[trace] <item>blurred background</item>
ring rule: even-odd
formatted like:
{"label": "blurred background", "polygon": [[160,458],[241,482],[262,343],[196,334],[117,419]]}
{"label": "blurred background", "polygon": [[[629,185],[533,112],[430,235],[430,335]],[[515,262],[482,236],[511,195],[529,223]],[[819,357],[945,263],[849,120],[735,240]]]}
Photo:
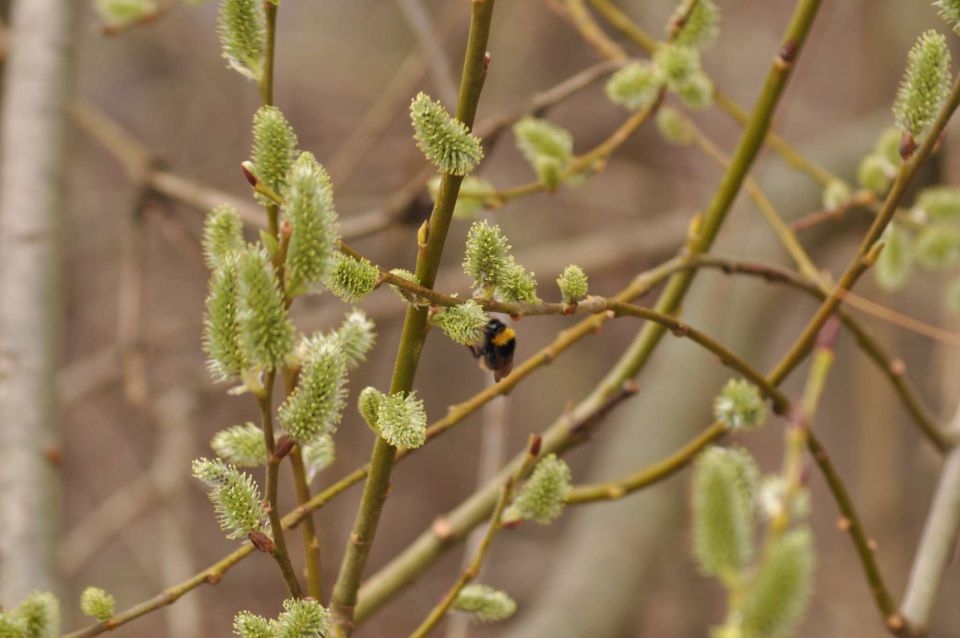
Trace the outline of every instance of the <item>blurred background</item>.
{"label": "blurred background", "polygon": [[[153,22],[110,37],[102,34],[91,6],[84,9],[77,38],[74,113],[67,135],[66,203],[63,224],[63,345],[58,386],[63,517],[60,550],[65,629],[81,626],[76,599],[87,584],[113,591],[122,610],[193,574],[236,548],[219,530],[201,485],[189,477],[190,459],[207,454],[212,433],[256,417],[250,398],[229,396],[207,376],[199,341],[207,275],[197,246],[204,211],[159,192],[146,197],[138,172],[145,155],[171,173],[253,203],[238,164],[249,156],[251,116],[259,103],[255,85],[226,69],[216,39],[216,5],[180,6]],[[412,141],[406,104],[421,89],[449,103],[458,81],[470,10],[466,0],[284,2],[280,10],[275,98],[308,149],[331,171],[342,220],[371,229],[354,246],[387,267],[413,267],[416,228],[430,210],[425,193],[397,197],[426,164]],[[620,638],[639,636],[701,637],[724,616],[724,592],[699,574],[689,555],[688,472],[619,502],[577,507],[549,528],[526,526],[497,538],[482,580],[514,595],[520,610],[509,622],[446,635]],[[605,170],[578,187],[518,200],[485,215],[503,227],[520,262],[537,274],[541,297],[552,298],[556,274],[571,261],[586,268],[594,294],[614,294],[638,272],[676,253],[690,217],[707,203],[722,173],[696,149],[669,146],[649,124],[617,151]],[[942,26],[929,2],[849,0],[825,3],[775,121],[774,129],[831,172],[852,181],[857,163],[891,119],[890,108],[909,45],[924,28]],[[891,590],[899,599],[938,475],[940,459],[919,433],[886,381],[845,335],[816,425],[858,507]],[[371,574],[476,488],[482,457],[512,454],[594,386],[640,327],[628,319],[609,323],[493,405],[398,467],[367,572]],[[711,421],[711,399],[730,374],[688,342],[667,339],[639,379],[641,391],[610,415],[592,442],[569,455],[576,482],[615,478],[667,455]],[[480,120],[518,108],[535,94],[600,61],[598,57],[544,1],[500,0],[489,47],[493,58],[479,109]],[[684,317],[765,370],[781,356],[816,307],[810,299],[785,288],[704,271],[685,305]],[[836,507],[816,470],[812,473],[813,519],[819,560],[815,598],[798,636],[881,636],[884,632],[850,541],[837,527]],[[216,587],[202,586],[171,606],[116,630],[117,637],[228,635],[233,615],[242,608],[275,616],[283,593],[270,558],[257,554],[232,569]],[[752,105],[794,3],[724,0],[721,37],[704,64],[719,86],[743,105]],[[871,331],[903,362],[930,410],[946,424],[957,408],[958,350],[863,316]],[[416,386],[434,420],[490,382],[465,349],[434,335],[424,351]],[[454,580],[464,557],[459,546],[358,631],[357,636],[406,636]],[[571,130],[579,153],[600,143],[626,116],[603,96],[601,80],[549,110],[546,116]],[[351,380],[351,389],[389,384],[403,307],[390,291],[378,290],[360,304],[378,323],[379,346]],[[754,207],[741,196],[714,251],[761,262],[790,263]],[[765,150],[752,173],[788,219],[819,208],[820,187]],[[867,276],[857,292],[935,325],[957,327],[941,302],[944,279],[926,274],[897,295],[883,294]],[[801,236],[817,263],[838,275],[866,228],[868,216],[853,213]],[[317,514],[328,592],[357,507],[356,486]],[[337,434],[337,460],[314,481],[315,491],[367,460],[374,437],[351,408]],[[488,154],[478,174],[502,188],[534,179],[507,132]],[[960,636],[960,576],[951,564],[933,617],[932,636]],[[334,326],[348,308],[328,294],[297,302],[293,318],[304,332]],[[553,339],[572,319],[548,316],[517,321],[519,362]],[[453,222],[439,286],[466,295],[469,283],[459,267],[468,220]],[[767,472],[780,467],[783,421],[774,418],[767,429],[736,441],[753,450]],[[673,0],[621,0],[618,5],[659,38],[674,6]],[[734,148],[740,128],[713,109],[694,118],[727,152]],[[923,180],[953,182],[958,151],[949,136]],[[286,469],[280,486],[285,511],[293,501]],[[299,535],[290,536],[296,563],[301,564]],[[784,386],[797,397],[802,373]]]}

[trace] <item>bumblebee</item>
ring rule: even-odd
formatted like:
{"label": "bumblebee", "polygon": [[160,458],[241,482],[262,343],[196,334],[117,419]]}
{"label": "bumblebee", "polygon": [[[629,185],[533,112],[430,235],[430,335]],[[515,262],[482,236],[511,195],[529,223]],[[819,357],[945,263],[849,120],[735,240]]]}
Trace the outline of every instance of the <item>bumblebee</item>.
{"label": "bumblebee", "polygon": [[509,375],[513,367],[513,358],[516,346],[516,332],[498,319],[491,319],[485,327],[482,342],[469,347],[471,352],[479,361],[482,368],[492,371],[496,382]]}

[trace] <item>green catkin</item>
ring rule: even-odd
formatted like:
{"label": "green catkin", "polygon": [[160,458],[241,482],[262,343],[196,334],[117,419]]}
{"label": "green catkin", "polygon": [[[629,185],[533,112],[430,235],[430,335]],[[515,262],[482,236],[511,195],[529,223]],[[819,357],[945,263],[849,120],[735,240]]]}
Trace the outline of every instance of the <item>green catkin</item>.
{"label": "green catkin", "polygon": [[664,80],[671,91],[679,91],[692,77],[701,72],[700,55],[696,49],[692,47],[661,43],[654,53],[653,60],[663,73]]}
{"label": "green catkin", "polygon": [[[429,305],[429,301],[420,297],[414,293],[390,283],[390,288],[399,296],[408,303],[416,305]],[[390,270],[390,274],[419,285],[419,281],[414,273],[400,268]]]}
{"label": "green catkin", "polygon": [[703,573],[720,578],[730,587],[737,582],[741,570],[751,558],[753,551],[753,529],[752,504],[758,470],[748,453],[713,447],[700,454],[696,461],[692,487],[693,519],[692,542],[694,555]]}
{"label": "green catkin", "polygon": [[235,208],[229,205],[220,205],[211,210],[205,218],[202,243],[204,260],[207,266],[211,271],[215,270],[232,254],[241,252],[244,248],[244,242],[242,232],[242,223]]}
{"label": "green catkin", "polygon": [[484,156],[480,139],[470,134],[466,125],[450,115],[440,102],[431,100],[429,96],[421,92],[411,102],[410,113],[417,145],[428,160],[444,173],[463,176],[472,171]]}
{"label": "green catkin", "polygon": [[924,189],[918,197],[913,210],[920,211],[929,219],[933,221],[945,221],[956,222],[960,221],[960,189],[947,186],[937,186]]}
{"label": "green catkin", "polygon": [[882,156],[887,159],[891,166],[896,167],[901,163],[900,147],[902,139],[902,133],[896,126],[890,126],[883,130],[875,143],[874,152]]}
{"label": "green catkin", "polygon": [[341,419],[346,397],[347,368],[346,361],[338,340],[321,335],[309,340],[305,348],[306,352],[296,388],[283,403],[278,412],[279,421],[285,431],[293,440],[303,444],[311,443],[320,436],[334,434]]}
{"label": "green catkin", "polygon": [[544,525],[550,524],[562,514],[565,504],[565,500],[571,488],[571,472],[569,466],[554,454],[550,454],[538,462],[528,481],[523,486],[514,500],[504,513],[503,517],[505,521],[520,520],[529,520]]}
{"label": "green catkin", "polygon": [[540,182],[551,189],[557,187],[562,180],[562,174],[573,159],[573,137],[567,130],[543,119],[527,116],[515,123],[513,129],[518,149],[535,171]]}
{"label": "green catkin", "polygon": [[883,248],[875,264],[874,273],[877,284],[886,291],[895,291],[901,288],[909,278],[912,271],[913,259],[913,251],[909,236],[905,230],[897,224],[891,224],[886,230],[883,237]]}
{"label": "green catkin", "polygon": [[781,475],[773,475],[764,478],[761,482],[757,491],[757,499],[758,508],[768,520],[772,520],[782,515],[787,509],[791,520],[800,520],[806,518],[809,514],[811,507],[809,490],[802,488],[798,489],[791,494],[789,493],[787,480]]}
{"label": "green catkin", "polygon": [[827,210],[835,210],[847,203],[851,196],[850,188],[846,182],[838,179],[834,179],[829,182],[823,190],[821,199],[823,207]]}
{"label": "green catkin", "polygon": [[284,611],[278,616],[275,626],[275,638],[323,638],[329,632],[329,612],[315,600],[309,599],[288,599],[283,602]]}
{"label": "green catkin", "polygon": [[463,265],[466,274],[474,280],[474,290],[481,292],[492,291],[497,285],[503,272],[507,268],[510,247],[506,238],[501,234],[500,227],[496,225],[490,226],[485,219],[472,224],[468,232]]}
{"label": "green catkin", "polygon": [[712,106],[714,98],[714,87],[712,82],[708,76],[700,70],[691,74],[689,78],[681,83],[674,89],[681,102],[688,108],[694,110],[703,110]]}
{"label": "green catkin", "polygon": [[557,284],[561,293],[562,302],[566,304],[572,304],[577,303],[586,297],[588,293],[588,279],[586,275],[580,267],[574,264],[569,264],[562,272],[557,280]]}
{"label": "green catkin", "polygon": [[96,0],[95,7],[104,25],[113,29],[121,29],[145,19],[156,13],[158,5],[152,0]]}
{"label": "green catkin", "polygon": [[52,638],[59,634],[60,614],[59,600],[52,593],[38,591],[31,594],[11,613],[22,625],[24,629],[23,638]]}
{"label": "green catkin", "polygon": [[241,254],[238,265],[239,275],[239,306],[240,344],[245,359],[260,370],[271,370],[280,368],[292,350],[295,330],[287,315],[285,304],[275,273],[266,253],[260,250],[250,249]]}
{"label": "green catkin", "polygon": [[794,627],[805,611],[812,587],[812,576],[814,561],[811,535],[809,529],[801,528],[789,532],[772,543],[753,582],[745,593],[740,609],[744,638],[782,638],[791,634]]}
{"label": "green catkin", "polygon": [[339,252],[336,258],[332,269],[326,280],[326,285],[331,292],[346,303],[354,303],[360,300],[373,291],[380,282],[380,272],[376,265],[363,258],[357,259]]}
{"label": "green catkin", "polygon": [[497,286],[497,293],[503,301],[511,303],[523,303],[534,304],[540,301],[537,295],[537,283],[534,273],[529,272],[510,256],[506,266],[500,276],[500,280]]}
{"label": "green catkin", "polygon": [[858,166],[857,173],[857,181],[860,186],[879,195],[885,194],[897,169],[890,163],[884,155],[873,153],[863,158]]}
{"label": "green catkin", "polygon": [[431,317],[431,323],[439,327],[453,341],[462,345],[470,346],[480,343],[483,337],[483,331],[490,320],[481,306],[475,300],[469,300],[461,304],[438,309]]}
{"label": "green catkin", "polygon": [[[459,219],[472,219],[484,209],[496,206],[498,202],[496,190],[492,183],[482,178],[467,175],[462,182],[460,192],[453,211],[453,217]],[[441,177],[438,175],[431,178],[427,184],[428,192],[432,201],[436,202],[438,196]]]}
{"label": "green catkin", "polygon": [[358,397],[358,410],[367,424],[375,434],[379,434],[378,420],[378,416],[380,404],[385,395],[374,387],[368,386],[361,391]]}
{"label": "green catkin", "polygon": [[939,112],[940,108],[947,96],[951,79],[951,58],[945,36],[933,30],[928,30],[920,36],[908,55],[907,67],[893,108],[896,121],[902,132],[908,133],[918,140],[928,132]]}
{"label": "green catkin", "polygon": [[505,592],[483,584],[475,583],[464,586],[458,594],[451,609],[469,614],[476,622],[485,623],[505,620],[514,614],[517,608],[516,602]]}
{"label": "green catkin", "polygon": [[217,456],[236,466],[243,467],[256,467],[262,465],[266,462],[266,448],[263,431],[255,424],[248,422],[242,425],[236,425],[216,433],[212,438],[210,444]]}
{"label": "green catkin", "polygon": [[272,623],[264,617],[254,614],[248,611],[241,611],[235,615],[233,625],[234,634],[242,638],[275,638],[274,629]]}
{"label": "green catkin", "polygon": [[265,45],[265,30],[262,4],[257,0],[221,0],[218,19],[218,31],[223,57],[227,60],[229,67],[246,77],[258,82],[262,76],[263,60]]}
{"label": "green catkin", "polygon": [[111,618],[115,612],[115,598],[102,588],[94,587],[87,587],[82,593],[80,599],[80,607],[83,614],[102,622]]}
{"label": "green catkin", "polygon": [[237,470],[234,466],[226,464],[220,459],[210,460],[202,458],[193,461],[193,476],[207,484],[211,489],[207,495],[213,504],[221,530],[227,533],[227,539],[243,538],[252,532],[261,529],[265,520],[265,513],[261,505],[261,497],[259,489],[251,476]]}
{"label": "green catkin", "polygon": [[334,336],[339,342],[348,369],[354,369],[364,362],[368,353],[372,350],[376,342],[375,323],[360,309],[354,308],[346,316],[340,327],[335,331]]}
{"label": "green catkin", "polygon": [[24,622],[10,613],[6,613],[0,612],[0,638],[24,638],[26,629]]}
{"label": "green catkin", "polygon": [[[296,155],[297,137],[292,127],[278,108],[274,106],[261,106],[256,112],[253,119],[253,138],[252,159],[258,181],[265,185],[278,195],[284,192],[287,177]],[[272,200],[258,193],[257,198],[265,205],[270,204]]]}
{"label": "green catkin", "polygon": [[766,418],[766,408],[762,395],[756,386],[745,380],[737,380],[731,379],[725,385],[718,396],[714,400],[714,415],[717,420],[722,422],[727,429],[734,431],[749,431],[757,429],[764,425]]}
{"label": "green catkin", "polygon": [[335,443],[332,436],[328,435],[321,435],[311,442],[302,446],[302,456],[307,472],[307,479],[311,483],[318,473],[330,465],[335,460]]}
{"label": "green catkin", "polygon": [[292,294],[296,294],[318,285],[327,277],[335,265],[340,243],[340,231],[337,213],[334,206],[333,189],[328,174],[316,161],[312,153],[304,152],[294,162],[286,178],[286,183],[283,193],[285,203],[284,216],[290,225],[291,231],[285,264],[287,289]]}
{"label": "green catkin", "polygon": [[655,120],[656,125],[661,135],[669,142],[683,146],[691,144],[694,140],[694,132],[690,125],[680,114],[676,109],[664,106],[658,110]]}
{"label": "green catkin", "polygon": [[[685,21],[674,37],[673,42],[678,45],[704,49],[714,44],[719,34],[720,10],[713,0],[685,0],[675,11],[670,22],[671,25],[683,16],[687,16]],[[690,3],[696,3],[691,12]]]}
{"label": "green catkin", "polygon": [[203,349],[207,356],[207,367],[214,381],[219,382],[231,380],[238,377],[248,364],[240,343],[241,326],[238,299],[240,285],[237,254],[224,259],[213,272],[210,279],[208,294],[205,303],[206,309],[203,328]]}
{"label": "green catkin", "polygon": [[918,233],[913,245],[913,249],[917,263],[924,268],[930,270],[940,270],[957,264],[960,260],[960,227],[943,223],[935,223],[927,226]]}
{"label": "green catkin", "polygon": [[960,35],[960,0],[934,0],[933,5],[938,8],[938,12],[942,19],[944,19],[955,33]]}
{"label": "green catkin", "polygon": [[376,427],[381,437],[391,445],[398,448],[416,448],[422,446],[426,441],[427,419],[422,400],[417,399],[415,393],[402,393],[383,395],[377,407]]}
{"label": "green catkin", "polygon": [[650,108],[656,101],[665,82],[665,76],[662,70],[656,65],[649,61],[635,61],[625,65],[610,77],[605,86],[605,93],[610,101],[632,111],[640,111]]}

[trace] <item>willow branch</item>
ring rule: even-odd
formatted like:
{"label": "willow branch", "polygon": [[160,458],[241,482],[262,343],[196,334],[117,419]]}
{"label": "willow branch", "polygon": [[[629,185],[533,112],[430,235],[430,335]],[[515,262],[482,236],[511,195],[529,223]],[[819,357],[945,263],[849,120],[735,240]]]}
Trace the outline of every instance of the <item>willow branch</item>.
{"label": "willow branch", "polygon": [[[398,450],[378,436],[371,456],[370,469],[357,516],[333,591],[332,608],[334,619],[333,635],[338,638],[351,636],[357,593],[389,487],[389,480]],[[488,63],[486,48],[489,35],[494,4],[493,0],[474,0],[456,115],[458,119],[469,127],[473,126]],[[416,278],[428,288],[434,284],[462,178],[451,174],[443,174],[433,214],[417,236],[421,244],[416,266]],[[412,390],[418,363],[427,332],[427,313],[425,309],[411,307],[407,312],[403,327],[390,389],[391,394],[408,392]]]}
{"label": "willow branch", "polygon": [[[632,115],[605,140],[590,151],[573,159],[567,168],[560,172],[559,179],[562,181],[581,174],[586,171],[598,172],[604,168],[607,160],[642,125],[656,112],[661,102],[659,97],[651,106]],[[539,182],[530,182],[502,191],[473,193],[465,190],[462,195],[477,197],[494,208],[498,208],[511,200],[549,190],[546,184]]]}
{"label": "willow branch", "polygon": [[960,102],[960,78],[958,78],[938,116],[920,147],[909,160],[904,160],[877,216],[862,241],[856,254],[831,292],[811,319],[800,337],[778,367],[772,373],[773,378],[779,380],[785,377],[808,350],[820,329],[841,302],[844,292],[851,289],[865,270],[871,265],[882,245],[878,243],[883,232],[893,217],[909,185],[920,167],[933,150],[942,132]]}
{"label": "willow branch", "polygon": [[[948,449],[949,444],[936,420],[923,405],[914,389],[905,376],[904,364],[885,355],[882,348],[852,316],[842,310],[838,311],[844,324],[855,336],[858,344],[878,366],[883,373],[893,384],[898,394],[924,435],[941,451]],[[748,195],[765,218],[781,244],[793,260],[804,278],[815,286],[815,292],[804,286],[807,290],[824,300],[833,288],[825,281],[817,267],[798,240],[794,231],[786,222],[756,181],[748,177],[744,186]],[[721,167],[726,168],[729,164],[729,159],[709,137],[689,118],[681,116],[692,135],[694,144]],[[840,293],[841,299],[849,302],[853,300],[850,293]]]}
{"label": "willow branch", "polygon": [[[307,511],[302,520],[302,537],[305,559],[305,569],[307,581],[307,591],[311,597],[322,603],[324,599],[322,591],[321,576],[321,563],[320,544],[312,514]],[[305,465],[303,459],[301,446],[297,444],[291,449],[289,454],[298,507],[303,507],[311,500],[311,493]],[[285,367],[283,377],[285,399],[295,390],[299,374],[296,370]]]}
{"label": "willow branch", "polygon": [[[630,41],[648,54],[652,54],[658,43],[625,13],[609,0],[589,0],[594,9],[613,27],[619,31]],[[764,143],[784,158],[790,165],[809,176],[823,186],[839,179],[804,156],[775,132],[768,131]],[[742,126],[746,126],[750,119],[749,112],[719,89],[714,89],[714,100],[719,107]]]}
{"label": "willow branch", "polygon": [[833,497],[841,516],[839,521],[840,528],[848,533],[856,551],[872,594],[876,606],[888,628],[893,629],[897,624],[896,606],[884,581],[875,557],[875,544],[867,535],[849,493],[823,445],[813,433],[809,431],[806,443],[811,455],[816,463]]}
{"label": "willow branch", "polygon": [[540,442],[539,436],[533,435],[528,445],[526,458],[516,472],[505,481],[489,521],[488,527],[475,552],[473,558],[441,600],[431,611],[418,628],[411,634],[409,638],[425,638],[439,623],[453,605],[461,590],[478,576],[483,563],[495,537],[502,528],[502,515],[510,501],[518,482],[534,464],[538,457]]}
{"label": "willow branch", "polygon": [[[302,535],[305,557],[305,568],[307,580],[307,590],[310,596],[322,603],[324,599],[322,594],[320,541],[317,535],[315,523],[311,514],[307,513],[303,518]],[[295,446],[290,453],[291,464],[298,505],[303,506],[310,502],[311,495],[305,467],[300,446]]]}
{"label": "willow branch", "polygon": [[[76,124],[98,142],[119,161],[127,174],[135,181],[157,193],[203,212],[222,204],[232,205],[245,223],[255,227],[265,226],[261,208],[250,201],[211,187],[162,167],[162,163],[145,144],[93,106],[83,101],[74,101],[69,111]],[[529,113],[540,113],[578,93],[609,74],[620,65],[614,62],[602,62],[587,68],[535,95],[519,106],[479,122],[473,131],[488,145],[516,120]],[[427,181],[436,173],[432,167],[425,167],[391,195],[383,208],[352,215],[341,221],[341,236],[348,240],[357,239],[374,234],[398,222],[423,194]]]}
{"label": "willow branch", "polygon": [[[596,333],[604,323],[612,318],[607,314],[591,315],[571,327],[561,331],[553,341],[516,367],[509,376],[460,403],[449,407],[445,417],[431,424],[427,432],[427,443],[433,441],[494,399],[507,394],[523,380],[541,368],[550,364],[563,353],[586,336]],[[63,636],[62,638],[90,638],[132,621],[173,602],[186,593],[204,584],[216,584],[231,567],[253,553],[253,545],[244,545],[190,579],[169,588],[159,594],[116,615],[105,623],[97,623]],[[322,507],[367,476],[370,466],[365,464],[344,476],[281,519],[283,529],[291,529],[300,523],[309,513]],[[649,292],[673,272],[673,267],[679,262],[675,259],[637,276],[631,284],[615,298],[629,301]],[[401,450],[397,456],[398,462],[416,452],[419,448]]]}
{"label": "willow branch", "polygon": [[[819,0],[799,0],[784,36],[780,50],[769,70],[749,124],[744,131],[733,159],[703,216],[695,226],[697,235],[686,246],[690,254],[701,254],[709,250],[769,130],[773,114],[820,5]],[[446,541],[427,533],[418,538],[409,548],[370,579],[357,610],[358,619],[366,617],[435,561],[447,546]],[[627,351],[591,394],[572,410],[573,415],[592,412],[644,366],[666,332],[665,328],[656,324],[647,324]],[[498,482],[490,484],[476,493],[451,515],[464,530],[478,523],[493,508]],[[654,310],[665,315],[674,314],[679,308],[693,280],[693,273],[683,272],[672,275]],[[573,442],[575,436],[565,428],[566,418],[554,423],[544,434],[544,448],[547,452],[560,450]],[[508,472],[518,461],[503,471]]]}
{"label": "willow branch", "polygon": [[450,61],[440,42],[434,25],[429,13],[420,0],[396,0],[406,21],[418,40],[421,49],[429,61],[431,76],[442,101],[449,104],[453,103],[457,98],[458,93],[452,76],[450,72]]}
{"label": "willow branch", "polygon": [[275,439],[273,430],[272,405],[272,397],[275,374],[272,370],[265,375],[263,391],[256,397],[261,414],[261,420],[267,459],[265,485],[266,507],[273,538],[271,552],[279,567],[290,594],[295,598],[302,597],[302,591],[289,557],[278,509],[278,483],[279,466],[282,459],[275,454]]}

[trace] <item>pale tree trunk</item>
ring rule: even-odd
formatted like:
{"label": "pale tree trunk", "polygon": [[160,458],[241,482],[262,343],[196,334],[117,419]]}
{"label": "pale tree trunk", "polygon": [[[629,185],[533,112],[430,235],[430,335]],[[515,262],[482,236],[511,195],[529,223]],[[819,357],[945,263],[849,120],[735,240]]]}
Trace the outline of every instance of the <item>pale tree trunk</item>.
{"label": "pale tree trunk", "polygon": [[55,398],[54,376],[58,357],[62,295],[60,288],[60,237],[66,108],[72,71],[74,28],[81,3],[76,0],[18,0],[12,10],[10,52],[6,67],[3,113],[0,123],[0,336],[0,603],[10,606],[35,589],[56,589],[56,542],[60,510],[59,481],[52,457],[59,438]]}

